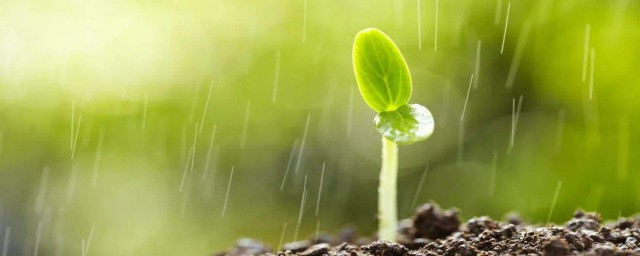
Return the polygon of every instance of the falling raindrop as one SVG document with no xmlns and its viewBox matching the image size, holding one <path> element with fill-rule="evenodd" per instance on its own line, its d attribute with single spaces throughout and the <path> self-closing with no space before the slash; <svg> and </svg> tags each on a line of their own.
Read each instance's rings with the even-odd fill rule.
<svg viewBox="0 0 640 256">
<path fill-rule="evenodd" d="M 308 130 L 311 114 L 308 114 L 306 121 L 306 122 L 302 139 L 297 158 L 296 166 L 294 174 L 295 173 L 297 174 L 300 168 L 302 160 L 303 153 L 305 145 Z"/>
<path fill-rule="evenodd" d="M 510 9 L 511 4 L 509 1 L 508 5 L 506 18 L 505 23 L 503 36 L 501 48 L 500 53 L 503 54 L 507 31 L 509 19 Z"/>
<path fill-rule="evenodd" d="M 84 256 L 88 255 L 89 248 L 91 244 L 91 240 L 92 242 L 95 227 L 96 226 L 92 225 L 86 244 L 86 246 L 83 246 L 83 248 L 82 255 Z"/>
<path fill-rule="evenodd" d="M 202 118 L 200 123 L 200 127 L 198 131 L 198 133 L 200 133 L 202 132 L 202 128 L 204 125 L 205 120 L 209 104 L 212 90 L 213 88 L 213 79 L 210 84 L 210 86 L 208 94 L 207 99 L 203 112 Z"/>
<path fill-rule="evenodd" d="M 75 130 L 75 135 L 73 143 L 72 150 L 71 159 L 73 159 L 75 154 L 77 143 L 78 136 L 82 119 L 82 115 L 79 115 L 77 127 L 76 132 Z"/>
<path fill-rule="evenodd" d="M 277 249 L 278 247 L 277 251 L 281 251 L 282 250 L 282 246 L 284 241 L 284 237 L 286 232 L 287 224 L 287 222 L 285 222 L 283 226 L 281 234 L 279 243 Z"/>
<path fill-rule="evenodd" d="M 281 192 L 283 189 L 288 176 L 290 168 L 294 158 L 298 143 L 298 140 L 295 140 L 293 144 L 289 158 L 283 179 L 281 183 L 280 190 Z"/>
<path fill-rule="evenodd" d="M 142 123 L 141 125 L 142 129 L 146 129 L 147 110 L 148 102 L 148 94 L 145 94 L 144 100 L 143 113 L 142 119 Z"/>
<path fill-rule="evenodd" d="M 593 100 L 594 82 L 595 62 L 595 49 L 593 48 L 591 48 L 590 55 L 590 70 L 589 89 L 589 100 Z"/>
<path fill-rule="evenodd" d="M 585 35 L 584 44 L 583 57 L 582 78 L 582 82 L 586 82 L 587 70 L 588 62 L 589 56 L 588 58 L 590 46 L 590 40 L 591 26 L 588 22 L 585 26 Z"/>
<path fill-rule="evenodd" d="M 552 214 L 556 204 L 559 194 L 560 190 L 562 186 L 562 181 L 559 181 L 557 184 L 556 188 L 552 202 L 551 207 L 549 211 L 548 216 L 546 222 L 546 224 L 549 224 L 550 220 L 551 220 Z"/>
<path fill-rule="evenodd" d="M 471 74 L 471 76 L 468 89 L 465 100 L 463 108 L 460 119 L 462 122 L 464 119 L 464 118 L 470 93 L 472 84 L 474 79 L 474 74 Z"/>
<path fill-rule="evenodd" d="M 39 220 L 37 228 L 36 235 L 35 243 L 33 256 L 38 256 L 39 254 L 39 249 L 42 236 L 43 226 L 43 221 L 41 220 Z"/>
<path fill-rule="evenodd" d="M 528 36 L 531 26 L 531 22 L 526 20 L 518 38 L 515 52 L 511 62 L 505 85 L 505 88 L 509 89 L 513 87 L 515 80 L 526 44 Z"/>
<path fill-rule="evenodd" d="M 489 188 L 489 196 L 492 197 L 494 196 L 497 176 L 497 166 L 498 154 L 497 150 L 494 150 L 493 153 L 492 163 L 491 168 L 491 172 Z"/>
<path fill-rule="evenodd" d="M 275 103 L 277 99 L 278 88 L 279 84 L 280 76 L 281 54 L 281 53 L 279 50 L 276 55 L 275 72 L 274 77 L 272 97 L 272 102 Z"/>
<path fill-rule="evenodd" d="M 494 24 L 497 26 L 500 22 L 502 14 L 502 0 L 497 0 L 496 9 L 495 11 Z"/>
<path fill-rule="evenodd" d="M 515 98 L 512 99 L 512 119 L 511 132 L 508 149 L 507 152 L 509 154 L 511 153 L 514 146 L 517 127 L 520 115 L 521 108 L 523 99 L 523 96 L 521 95 L 518 102 L 517 109 L 516 108 Z"/>
<path fill-rule="evenodd" d="M 325 166 L 325 162 L 323 162 L 321 175 L 319 187 L 317 201 L 315 213 L 315 216 L 318 216 L 320 203 L 321 195 L 322 191 L 322 187 L 324 178 Z"/>
<path fill-rule="evenodd" d="M 463 118 L 459 120 L 458 133 L 458 138 L 457 157 L 457 164 L 459 165 L 461 164 L 463 160 L 464 148 L 465 130 L 465 126 Z"/>
<path fill-rule="evenodd" d="M 230 192 L 231 184 L 234 172 L 235 166 L 232 166 L 229 179 L 228 185 L 225 197 L 222 213 L 222 217 L 224 217 L 226 212 L 228 201 L 229 196 Z"/>
<path fill-rule="evenodd" d="M 184 188 L 186 179 L 189 172 L 189 169 L 191 161 L 185 161 L 185 166 L 183 170 L 183 173 L 181 181 L 178 192 L 182 192 Z M 193 148 L 190 148 L 189 152 L 189 156 L 193 154 Z"/>
<path fill-rule="evenodd" d="M 421 0 L 417 0 L 417 11 L 418 29 L 418 47 L 421 52 L 422 46 L 422 35 L 421 16 Z"/>
<path fill-rule="evenodd" d="M 71 112 L 70 123 L 70 150 L 73 150 L 74 144 L 74 133 L 75 109 L 75 100 L 72 100 Z"/>
<path fill-rule="evenodd" d="M 195 160 L 196 150 L 197 146 L 197 142 L 198 128 L 198 124 L 196 123 L 195 127 L 193 144 L 192 148 L 191 161 L 190 168 L 190 172 L 194 172 L 193 171 Z"/>
<path fill-rule="evenodd" d="M 477 43 L 476 56 L 474 73 L 475 75 L 474 85 L 474 89 L 477 89 L 478 87 L 480 71 L 481 50 L 482 46 L 482 41 L 478 39 Z"/>
<path fill-rule="evenodd" d="M 75 164 L 71 166 L 71 171 L 67 185 L 66 194 L 66 200 L 67 204 L 70 203 L 73 198 L 75 194 L 77 181 L 78 171 L 77 165 Z"/>
<path fill-rule="evenodd" d="M 300 227 L 302 220 L 304 210 L 304 206 L 307 193 L 306 187 L 307 181 L 307 175 L 305 175 L 304 183 L 303 188 L 302 197 L 301 201 L 299 214 L 295 231 L 293 241 L 297 241 L 297 239 Z"/>
<path fill-rule="evenodd" d="M 9 226 L 7 227 L 5 227 L 4 234 L 3 248 L 2 252 L 2 256 L 6 256 L 8 255 L 9 243 L 10 245 L 11 227 Z"/>
<path fill-rule="evenodd" d="M 185 216 L 189 200 L 190 200 L 190 196 L 191 192 L 189 188 L 191 187 L 191 180 L 190 178 L 187 182 L 186 186 L 187 188 L 184 194 L 183 192 L 182 195 L 179 213 L 180 218 L 184 218 Z"/>
<path fill-rule="evenodd" d="M 49 174 L 50 170 L 48 166 L 44 166 L 42 172 L 36 200 L 35 211 L 38 213 L 42 212 L 44 204 L 45 196 L 47 192 L 47 188 L 49 180 Z"/>
<path fill-rule="evenodd" d="M 417 206 L 417 202 L 423 186 L 424 185 L 424 181 L 428 173 L 429 168 L 429 164 L 427 164 L 420 179 L 418 186 L 415 192 L 412 200 L 410 205 L 409 206 L 409 212 L 411 212 Z"/>
<path fill-rule="evenodd" d="M 303 20 L 302 40 L 303 45 L 304 44 L 306 43 L 307 23 L 307 0 L 304 0 Z"/>
<path fill-rule="evenodd" d="M 435 3 L 435 22 L 434 39 L 434 52 L 437 51 L 438 33 L 438 22 L 439 4 L 439 0 L 436 0 Z"/>
<path fill-rule="evenodd" d="M 211 161 L 213 147 L 216 133 L 217 128 L 217 124 L 215 124 L 212 129 L 211 135 L 210 136 L 210 140 L 208 148 L 207 155 L 203 172 L 202 179 L 207 179 L 209 171 L 209 169 Z"/>
<path fill-rule="evenodd" d="M 188 123 L 192 123 L 194 119 L 196 108 L 198 101 L 198 97 L 200 89 L 200 83 L 198 83 L 196 88 L 195 89 L 191 104 L 189 112 L 187 117 Z"/>
</svg>

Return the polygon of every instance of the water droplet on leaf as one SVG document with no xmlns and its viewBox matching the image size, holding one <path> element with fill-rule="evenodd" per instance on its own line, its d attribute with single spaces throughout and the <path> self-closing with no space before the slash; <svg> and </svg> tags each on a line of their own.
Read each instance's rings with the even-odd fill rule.
<svg viewBox="0 0 640 256">
<path fill-rule="evenodd" d="M 433 133 L 434 127 L 434 120 L 430 111 L 425 107 L 418 104 L 405 104 L 393 111 L 386 111 L 378 113 L 374 120 L 376 128 L 381 135 L 399 144 L 407 145 L 410 144 L 427 139 Z"/>
</svg>

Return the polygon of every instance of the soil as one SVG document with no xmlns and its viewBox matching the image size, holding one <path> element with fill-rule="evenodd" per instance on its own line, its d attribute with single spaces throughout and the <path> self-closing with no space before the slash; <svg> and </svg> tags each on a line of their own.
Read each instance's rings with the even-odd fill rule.
<svg viewBox="0 0 640 256">
<path fill-rule="evenodd" d="M 455 209 L 441 210 L 434 204 L 426 204 L 417 208 L 413 218 L 400 221 L 397 243 L 384 241 L 374 241 L 365 237 L 358 237 L 353 227 L 344 228 L 338 236 L 321 235 L 317 238 L 289 243 L 284 245 L 281 251 L 275 252 L 268 246 L 258 241 L 250 239 L 240 239 L 234 248 L 214 255 L 244 256 L 249 255 L 280 256 L 298 255 L 303 256 L 356 256 L 373 255 L 377 256 L 468 255 L 547 255 L 551 256 L 582 255 L 616 256 L 621 255 L 640 255 L 640 217 L 630 218 L 622 218 L 614 222 L 603 225 L 600 216 L 596 213 L 587 213 L 578 209 L 571 220 L 560 226 L 540 226 L 526 225 L 515 215 L 502 222 L 495 221 L 487 217 L 473 218 L 462 224 Z"/>
</svg>

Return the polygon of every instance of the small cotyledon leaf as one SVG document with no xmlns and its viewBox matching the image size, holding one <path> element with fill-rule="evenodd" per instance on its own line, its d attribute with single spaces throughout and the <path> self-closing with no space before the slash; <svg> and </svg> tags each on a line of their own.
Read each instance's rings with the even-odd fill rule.
<svg viewBox="0 0 640 256">
<path fill-rule="evenodd" d="M 418 104 L 407 104 L 399 107 L 393 111 L 386 111 L 378 113 L 374 120 L 375 126 L 379 133 L 388 139 L 393 141 L 399 144 L 406 145 L 424 140 L 431 136 L 434 130 L 434 120 L 432 115 L 426 107 Z"/>
<path fill-rule="evenodd" d="M 399 49 L 391 39 L 386 34 L 379 30 L 374 28 L 368 28 L 359 32 L 356 36 L 353 47 L 353 65 L 357 83 L 362 96 L 369 107 L 377 112 L 392 111 L 403 105 L 407 104 L 411 95 L 412 87 L 412 82 L 410 72 L 408 66 Z"/>
</svg>

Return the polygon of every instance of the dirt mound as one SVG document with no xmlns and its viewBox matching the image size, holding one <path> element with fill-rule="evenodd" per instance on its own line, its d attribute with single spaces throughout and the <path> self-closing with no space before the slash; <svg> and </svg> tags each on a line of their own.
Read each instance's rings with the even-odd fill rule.
<svg viewBox="0 0 640 256">
<path fill-rule="evenodd" d="M 457 215 L 457 210 L 440 210 L 435 204 L 425 204 L 417 209 L 413 217 L 400 222 L 398 239 L 397 243 L 385 241 L 373 241 L 365 237 L 357 237 L 353 228 L 346 229 L 337 237 L 323 236 L 316 239 L 299 241 L 284 245 L 280 252 L 274 252 L 267 246 L 255 240 L 241 239 L 233 249 L 215 255 L 245 256 L 243 255 L 290 255 L 313 256 L 331 255 L 342 256 L 375 255 L 380 256 L 465 255 L 550 255 L 556 256 L 571 255 L 640 255 L 640 218 L 623 218 L 611 224 L 603 225 L 598 214 L 579 211 L 563 226 L 549 226 L 545 227 L 526 225 L 517 218 L 512 217 L 506 222 L 495 221 L 488 217 L 473 218 L 462 224 Z"/>
</svg>

